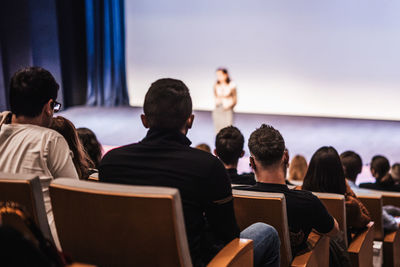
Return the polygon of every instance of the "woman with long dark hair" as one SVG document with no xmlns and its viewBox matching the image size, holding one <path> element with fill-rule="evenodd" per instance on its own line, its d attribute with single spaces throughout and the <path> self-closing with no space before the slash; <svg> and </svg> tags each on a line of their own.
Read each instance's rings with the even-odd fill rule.
<svg viewBox="0 0 400 267">
<path fill-rule="evenodd" d="M 79 138 L 85 150 L 94 164 L 94 169 L 98 169 L 102 156 L 103 151 L 102 147 L 95 134 L 92 130 L 88 129 L 89 128 L 81 127 L 83 128 L 78 128 L 77 131 Z"/>
<path fill-rule="evenodd" d="M 237 92 L 235 83 L 231 79 L 228 73 L 228 70 L 224 68 L 220 68 L 216 70 L 217 80 L 214 86 L 215 106 L 213 113 L 213 118 L 216 134 L 222 129 L 233 124 L 233 110 L 237 102 Z"/>
<path fill-rule="evenodd" d="M 73 156 L 73 162 L 74 164 L 80 179 L 87 179 L 92 172 L 93 167 L 94 169 L 94 164 L 89 157 L 81 143 L 76 129 L 73 123 L 67 119 L 61 116 L 57 116 L 52 119 L 50 126 L 50 128 L 60 133 L 64 137 L 68 144 L 69 148 L 72 152 Z"/>
<path fill-rule="evenodd" d="M 306 174 L 304 180 L 302 187 L 303 190 L 318 192 L 333 193 L 340 194 L 345 196 L 346 208 L 347 226 L 349 234 L 365 227 L 369 223 L 371 219 L 368 211 L 363 204 L 359 201 L 354 193 L 347 184 L 345 178 L 340 158 L 335 148 L 324 146 L 317 150 L 312 157 Z"/>
</svg>

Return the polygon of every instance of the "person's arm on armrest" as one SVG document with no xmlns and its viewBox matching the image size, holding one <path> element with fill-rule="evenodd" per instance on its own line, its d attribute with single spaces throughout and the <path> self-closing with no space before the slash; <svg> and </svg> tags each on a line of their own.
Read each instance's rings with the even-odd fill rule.
<svg viewBox="0 0 400 267">
<path fill-rule="evenodd" d="M 334 225 L 331 231 L 325 234 L 326 235 L 330 237 L 335 237 L 339 232 L 339 226 L 337 221 L 335 220 L 337 219 L 333 219 L 334 221 Z"/>
<path fill-rule="evenodd" d="M 335 218 L 332 217 L 329 213 L 326 208 L 322 203 L 316 196 L 312 196 L 314 199 L 313 203 L 311 220 L 313 221 L 313 228 L 318 232 L 327 236 L 332 237 L 336 236 L 339 232 L 340 231 L 338 223 Z"/>
</svg>

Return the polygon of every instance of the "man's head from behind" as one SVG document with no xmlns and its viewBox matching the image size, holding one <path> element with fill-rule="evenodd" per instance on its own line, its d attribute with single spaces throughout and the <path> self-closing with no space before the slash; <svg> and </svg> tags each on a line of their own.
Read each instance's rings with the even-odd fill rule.
<svg viewBox="0 0 400 267">
<path fill-rule="evenodd" d="M 285 143 L 283 138 L 279 131 L 273 128 L 272 126 L 263 124 L 260 128 L 256 129 L 250 136 L 248 144 L 251 155 L 250 161 L 252 168 L 256 171 L 257 164 L 254 164 L 257 162 L 265 169 L 276 167 L 283 167 L 282 170 L 286 170 L 289 158 L 288 153 L 285 149 Z"/>
<path fill-rule="evenodd" d="M 216 137 L 215 145 L 216 149 L 215 148 L 215 153 L 221 160 L 225 165 L 229 165 L 234 168 L 237 166 L 239 158 L 243 156 L 244 154 L 243 148 L 244 144 L 244 138 L 242 134 L 238 128 L 231 126 L 224 128 L 220 130 Z"/>
<path fill-rule="evenodd" d="M 356 153 L 352 151 L 344 151 L 340 156 L 341 162 L 342 164 L 345 177 L 346 178 L 354 182 L 355 182 L 359 173 L 361 173 L 362 169 L 362 160 L 360 156 Z"/>
<path fill-rule="evenodd" d="M 182 81 L 174 79 L 167 78 L 163 79 L 159 79 L 152 84 L 146 94 L 144 104 L 144 115 L 142 115 L 142 122 L 146 128 L 158 128 L 176 130 L 185 130 L 190 129 L 193 121 L 191 96 L 187 87 Z"/>
<path fill-rule="evenodd" d="M 371 174 L 377 179 L 379 180 L 383 178 L 383 177 L 387 175 L 390 169 L 390 164 L 387 158 L 381 155 L 377 155 L 372 158 L 370 165 Z"/>
<path fill-rule="evenodd" d="M 59 86 L 49 71 L 39 67 L 30 67 L 19 70 L 15 73 L 11 79 L 10 86 L 10 103 L 11 111 L 17 118 L 20 117 L 30 118 L 43 117 L 41 122 L 42 126 L 46 126 L 50 123 L 53 112 L 53 108 L 56 102 L 55 101 L 57 97 Z"/>
</svg>

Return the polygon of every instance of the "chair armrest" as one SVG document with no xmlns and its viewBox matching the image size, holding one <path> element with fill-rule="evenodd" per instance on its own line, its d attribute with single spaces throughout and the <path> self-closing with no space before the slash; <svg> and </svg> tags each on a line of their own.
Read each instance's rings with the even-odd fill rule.
<svg viewBox="0 0 400 267">
<path fill-rule="evenodd" d="M 400 258 L 397 256 L 400 255 L 400 228 L 399 230 L 386 234 L 384 238 L 383 249 L 384 258 L 385 266 L 399 266 L 400 264 Z"/>
<path fill-rule="evenodd" d="M 357 234 L 349 245 L 348 250 L 353 266 L 368 266 L 372 265 L 373 251 L 374 226 L 374 222 L 370 222 L 367 226 L 367 229 L 358 235 Z"/>
<path fill-rule="evenodd" d="M 75 262 L 76 263 L 69 264 L 65 266 L 67 267 L 98 267 L 95 265 L 80 263 Z"/>
<path fill-rule="evenodd" d="M 305 266 L 309 267 L 316 266 L 329 266 L 329 244 L 330 238 L 325 235 L 321 235 L 315 232 L 311 232 L 309 236 L 307 241 L 310 247 L 310 251 L 304 253 L 296 256 L 293 260 L 291 264 L 292 267 L 297 266 L 295 267 Z"/>
<path fill-rule="evenodd" d="M 368 245 L 368 241 L 371 241 L 371 245 L 372 244 L 374 233 L 373 235 L 373 230 L 374 222 L 370 222 L 367 226 L 367 229 L 362 232 L 354 237 L 354 238 L 349 245 L 348 250 L 349 253 L 361 253 L 365 246 Z M 372 238 L 370 238 L 370 237 L 372 231 Z"/>
<path fill-rule="evenodd" d="M 240 266 L 253 266 L 253 241 L 249 239 L 244 239 L 236 238 L 228 244 L 213 258 L 207 266 L 210 267 L 220 267 L 227 266 L 231 267 Z"/>
</svg>

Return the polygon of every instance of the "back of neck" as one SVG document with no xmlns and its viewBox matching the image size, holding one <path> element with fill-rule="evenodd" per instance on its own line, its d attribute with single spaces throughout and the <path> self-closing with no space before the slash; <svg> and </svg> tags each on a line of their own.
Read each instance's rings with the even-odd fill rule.
<svg viewBox="0 0 400 267">
<path fill-rule="evenodd" d="M 11 123 L 14 124 L 30 124 L 39 126 L 43 126 L 42 125 L 40 118 L 41 117 L 36 117 L 32 118 L 24 116 L 17 116 L 13 114 Z"/>
<path fill-rule="evenodd" d="M 286 184 L 284 172 L 278 168 L 274 168 L 276 169 L 269 169 L 257 170 L 255 173 L 256 177 L 258 182 L 266 183 L 281 184 L 285 185 Z"/>
</svg>

